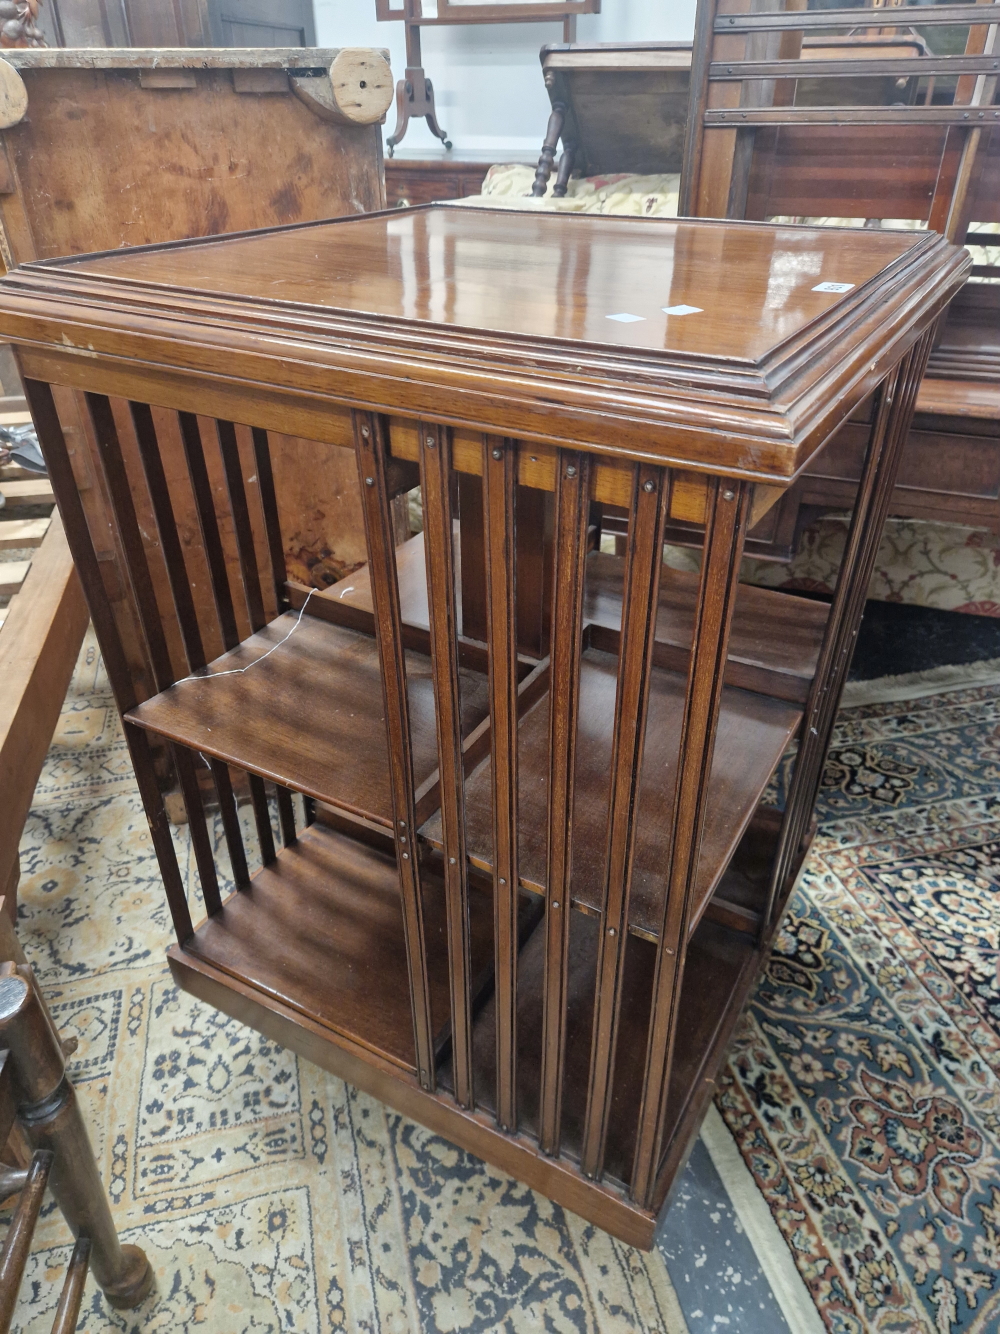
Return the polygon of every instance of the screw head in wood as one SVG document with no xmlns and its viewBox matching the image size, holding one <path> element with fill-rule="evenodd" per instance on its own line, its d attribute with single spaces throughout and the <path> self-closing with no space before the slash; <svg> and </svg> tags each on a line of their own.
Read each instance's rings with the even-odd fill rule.
<svg viewBox="0 0 1000 1334">
<path fill-rule="evenodd" d="M 614 937 L 616 934 L 616 928 L 609 928 L 608 932 L 609 936 Z"/>
<path fill-rule="evenodd" d="M 560 905 L 559 901 L 552 901 L 551 906 L 554 909 L 559 909 Z"/>
<path fill-rule="evenodd" d="M 572 478 L 576 476 L 577 470 L 575 466 L 571 465 L 566 468 L 566 477 Z"/>
<path fill-rule="evenodd" d="M 733 501 L 735 494 L 733 490 L 727 489 L 722 492 L 722 496 L 723 500 L 728 501 Z"/>
<path fill-rule="evenodd" d="M 399 824 L 401 828 L 405 828 L 407 823 L 403 820 L 399 820 Z"/>
<path fill-rule="evenodd" d="M 498 882 L 502 885 L 506 885 L 506 879 L 501 877 Z"/>
<path fill-rule="evenodd" d="M 406 843 L 406 836 L 404 835 L 400 835 L 400 842 L 404 844 Z"/>
<path fill-rule="evenodd" d="M 435 448 L 435 439 L 431 436 L 427 436 L 425 441 L 428 448 Z"/>
<path fill-rule="evenodd" d="M 499 448 L 494 448 L 492 451 L 492 457 L 496 460 L 501 460 L 503 456 L 503 451 Z"/>
<path fill-rule="evenodd" d="M 402 857 L 405 861 L 409 859 L 409 855 L 407 852 L 403 852 Z"/>
<path fill-rule="evenodd" d="M 647 480 L 644 484 L 643 489 L 645 492 L 650 493 L 655 489 L 655 483 L 651 480 Z"/>
<path fill-rule="evenodd" d="M 449 864 L 454 865 L 456 864 L 456 860 L 454 857 L 450 857 L 449 860 Z"/>
<path fill-rule="evenodd" d="M 374 477 L 366 477 L 365 480 L 366 485 L 370 487 L 374 485 Z"/>
<path fill-rule="evenodd" d="M 361 431 L 362 437 L 366 439 L 370 438 L 370 428 L 367 426 L 362 426 Z"/>
</svg>

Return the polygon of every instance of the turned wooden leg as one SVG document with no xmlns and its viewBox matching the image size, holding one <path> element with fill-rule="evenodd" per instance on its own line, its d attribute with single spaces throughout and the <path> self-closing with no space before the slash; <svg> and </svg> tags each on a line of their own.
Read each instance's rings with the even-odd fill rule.
<svg viewBox="0 0 1000 1334">
<path fill-rule="evenodd" d="M 566 195 L 575 155 L 575 144 L 564 142 L 564 148 L 559 164 L 556 182 L 553 188 L 553 197 L 565 197 Z"/>
<path fill-rule="evenodd" d="M 531 193 L 533 197 L 543 197 L 546 192 L 549 178 L 553 169 L 554 159 L 565 117 L 566 107 L 563 102 L 555 102 L 552 107 Z"/>
<path fill-rule="evenodd" d="M 444 130 L 440 127 L 436 117 L 436 108 L 434 102 L 433 86 L 430 80 L 425 80 L 425 84 L 428 104 L 430 109 L 425 112 L 425 119 L 431 133 L 441 140 L 446 149 L 451 149 L 452 144 Z"/>
<path fill-rule="evenodd" d="M 91 1247 L 90 1268 L 112 1307 L 131 1308 L 143 1301 L 153 1286 L 153 1272 L 145 1253 L 137 1246 L 121 1244 L 114 1227 L 107 1198 L 73 1087 L 67 1077 L 60 1040 L 40 995 L 30 967 L 7 962 L 0 967 L 0 1042 L 8 1048 L 14 1066 L 19 1103 L 17 1117 L 31 1146 L 54 1154 L 49 1186 L 74 1236 L 88 1239 Z"/>
<path fill-rule="evenodd" d="M 392 134 L 386 139 L 386 149 L 390 159 L 394 154 L 394 149 L 402 140 L 407 130 L 410 113 L 410 94 L 411 90 L 405 80 L 398 80 L 396 87 L 396 124 Z"/>
</svg>

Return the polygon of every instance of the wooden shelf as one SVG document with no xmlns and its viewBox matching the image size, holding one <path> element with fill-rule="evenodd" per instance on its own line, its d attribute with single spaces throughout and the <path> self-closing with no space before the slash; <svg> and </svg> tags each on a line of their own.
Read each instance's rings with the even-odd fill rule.
<svg viewBox="0 0 1000 1334">
<path fill-rule="evenodd" d="M 304 614 L 292 636 L 274 653 L 241 675 L 219 676 L 223 672 L 248 666 L 273 647 L 295 626 L 297 615 L 289 611 L 215 661 L 206 674 L 180 682 L 129 712 L 128 720 L 182 744 L 389 828 L 392 814 L 381 674 L 375 640 L 372 636 Z M 406 658 L 415 783 L 420 786 L 436 772 L 437 762 L 431 660 L 417 652 L 408 652 Z M 488 714 L 488 681 L 483 673 L 462 669 L 463 729 L 469 734 Z"/>
<path fill-rule="evenodd" d="M 684 1116 L 691 1087 L 700 1078 L 728 1009 L 741 1009 L 750 980 L 745 970 L 756 954 L 752 941 L 715 923 L 703 922 L 690 943 L 680 1004 L 684 1020 L 678 1027 L 668 1103 L 668 1140 Z M 646 1050 L 647 1030 L 657 951 L 646 941 L 632 936 L 628 944 L 605 1167 L 608 1175 L 620 1185 L 628 1180 L 632 1166 Z M 575 915 L 571 927 L 565 1075 L 563 1094 L 562 1150 L 570 1157 L 579 1160 L 589 1076 L 599 925 L 594 917 Z M 544 971 L 544 932 L 538 929 L 529 937 L 518 958 L 518 1130 L 537 1138 L 543 1031 L 537 1020 L 542 1010 Z M 476 1107 L 495 1112 L 495 1003 L 492 996 L 479 1013 L 473 1030 Z M 452 1076 L 449 1064 L 438 1073 L 443 1087 L 451 1088 Z"/>
<path fill-rule="evenodd" d="M 737 594 L 728 652 L 726 684 L 763 693 L 792 702 L 805 703 L 814 674 L 829 613 L 829 604 L 742 583 Z M 693 634 L 699 582 L 699 575 L 665 566 L 661 571 L 655 654 L 658 665 L 685 672 Z M 621 615 L 624 558 L 597 551 L 588 557 L 584 619 L 604 631 L 613 632 L 614 638 L 593 638 L 594 645 L 616 652 Z"/>
<path fill-rule="evenodd" d="M 697 876 L 695 922 L 702 915 L 747 827 L 772 774 L 801 720 L 800 707 L 747 690 L 724 688 L 708 796 L 708 815 Z M 654 668 L 637 825 L 637 844 L 629 920 L 630 931 L 653 942 L 659 937 L 665 891 L 665 875 L 685 678 L 678 673 Z M 577 756 L 572 905 L 583 912 L 601 912 L 606 854 L 608 791 L 617 664 L 613 655 L 589 647 L 581 662 L 580 725 Z M 546 871 L 546 811 L 548 779 L 548 694 L 525 713 L 519 727 L 519 871 L 522 888 L 544 894 Z M 492 764 L 488 757 L 469 776 L 466 786 L 467 852 L 474 865 L 488 871 L 492 864 Z M 441 847 L 440 816 L 434 814 L 420 832 L 434 847 Z"/>
<path fill-rule="evenodd" d="M 249 888 L 229 896 L 220 912 L 202 922 L 183 950 L 405 1069 L 416 1070 L 398 875 L 393 855 L 317 823 L 254 877 Z M 437 1048 L 444 1048 L 451 1029 L 443 884 L 432 873 L 423 875 L 425 928 L 432 1011 Z M 470 890 L 471 951 L 474 973 L 492 972 L 492 897 Z"/>
</svg>

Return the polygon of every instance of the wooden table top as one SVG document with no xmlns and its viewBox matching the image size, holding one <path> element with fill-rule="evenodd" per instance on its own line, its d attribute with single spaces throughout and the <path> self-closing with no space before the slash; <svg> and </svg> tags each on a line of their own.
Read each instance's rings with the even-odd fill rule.
<svg viewBox="0 0 1000 1334">
<path fill-rule="evenodd" d="M 142 336 L 143 360 L 315 391 L 319 366 L 330 396 L 530 438 L 562 441 L 643 456 L 779 479 L 790 478 L 908 347 L 963 281 L 969 257 L 933 234 L 478 210 L 436 206 L 27 265 L 0 281 L 0 336 L 98 355 L 131 356 L 126 343 Z M 264 352 L 279 359 L 268 372 L 257 363 Z"/>
<path fill-rule="evenodd" d="M 923 239 L 911 232 L 762 227 L 650 218 L 637 227 L 629 218 L 597 217 L 582 224 L 577 217 L 532 214 L 513 225 L 506 214 L 433 208 L 404 214 L 382 214 L 282 233 L 280 247 L 267 232 L 176 247 L 115 252 L 73 264 L 76 272 L 264 301 L 292 302 L 311 307 L 527 338 L 564 339 L 579 344 L 732 359 L 754 364 L 837 307 L 850 305 L 856 294 Z M 824 284 L 842 285 L 846 292 L 817 290 Z"/>
</svg>

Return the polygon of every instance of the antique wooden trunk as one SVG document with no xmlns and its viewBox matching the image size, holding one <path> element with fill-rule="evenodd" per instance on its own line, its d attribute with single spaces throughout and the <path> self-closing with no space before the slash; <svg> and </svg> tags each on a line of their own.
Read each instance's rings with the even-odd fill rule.
<svg viewBox="0 0 1000 1334">
<path fill-rule="evenodd" d="M 13 342 L 127 733 L 178 939 L 169 956 L 177 982 L 633 1244 L 650 1247 L 658 1214 L 696 1134 L 729 1040 L 810 844 L 815 795 L 895 473 L 936 321 L 967 272 L 968 256 L 935 236 L 431 207 L 24 266 L 0 281 L 0 333 Z M 745 533 L 866 399 L 874 402 L 843 568 L 831 607 L 738 583 Z M 314 441 L 315 476 L 353 456 L 367 542 L 367 566 L 323 593 L 286 578 L 272 472 L 287 432 Z M 82 390 L 127 567 L 130 597 L 154 666 L 156 692 L 146 699 L 128 670 L 68 452 L 58 389 Z M 192 916 L 150 761 L 151 737 L 165 739 L 185 797 L 204 910 Z M 672 519 L 700 528 L 700 574 L 665 567 L 662 535 Z M 223 652 L 212 659 L 191 602 L 197 580 L 211 587 Z M 420 502 L 422 532 L 397 542 L 391 504 L 400 493 Z M 202 540 L 183 549 L 174 520 L 180 495 L 194 496 Z M 628 516 L 622 556 L 601 539 L 605 507 Z M 207 823 L 198 773 L 211 774 L 220 803 L 218 840 Z M 249 775 L 253 819 L 243 823 L 232 798 L 234 772 Z M 220 556 L 221 523 L 236 534 L 238 578 Z M 184 475 L 165 474 L 165 444 L 181 441 Z M 143 541 L 139 514 L 150 513 L 158 541 Z"/>
</svg>

